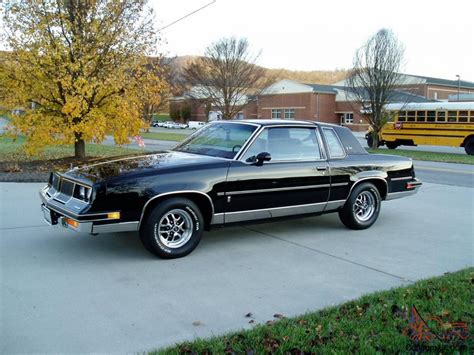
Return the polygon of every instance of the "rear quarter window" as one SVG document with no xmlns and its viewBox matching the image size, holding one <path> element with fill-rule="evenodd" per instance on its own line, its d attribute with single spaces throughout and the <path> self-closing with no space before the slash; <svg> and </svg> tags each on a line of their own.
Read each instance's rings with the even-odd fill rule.
<svg viewBox="0 0 474 355">
<path fill-rule="evenodd" d="M 339 138 L 342 143 L 347 155 L 355 155 L 368 154 L 367 152 L 358 140 L 354 135 L 348 128 L 339 126 L 335 126 L 334 129 Z"/>
</svg>

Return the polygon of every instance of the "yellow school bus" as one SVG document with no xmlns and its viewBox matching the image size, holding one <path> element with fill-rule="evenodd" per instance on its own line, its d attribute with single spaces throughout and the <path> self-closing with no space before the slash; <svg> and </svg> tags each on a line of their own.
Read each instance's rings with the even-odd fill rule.
<svg viewBox="0 0 474 355">
<path fill-rule="evenodd" d="M 474 102 L 434 102 L 428 103 L 389 104 L 384 107 L 391 115 L 393 119 L 384 125 L 380 133 L 379 141 L 381 145 L 385 144 L 390 149 L 394 149 L 401 145 L 436 145 L 443 146 L 464 147 L 467 154 L 474 155 Z"/>
</svg>

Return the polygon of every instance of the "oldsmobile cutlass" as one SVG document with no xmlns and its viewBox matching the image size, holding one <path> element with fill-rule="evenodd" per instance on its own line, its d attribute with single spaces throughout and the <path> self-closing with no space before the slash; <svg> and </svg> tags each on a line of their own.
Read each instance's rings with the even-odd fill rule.
<svg viewBox="0 0 474 355">
<path fill-rule="evenodd" d="M 214 121 L 200 129 L 172 150 L 102 162 L 72 169 L 64 173 L 52 172 L 47 185 L 39 192 L 45 220 L 52 225 L 59 225 L 75 231 L 94 234 L 108 232 L 137 231 L 146 250 L 163 258 L 175 258 L 187 255 L 197 247 L 204 231 L 212 227 L 258 220 L 269 220 L 291 216 L 313 215 L 337 212 L 343 224 L 352 229 L 365 229 L 374 224 L 381 210 L 381 202 L 415 194 L 422 183 L 416 178 L 411 159 L 397 156 L 368 154 L 351 132 L 345 127 L 307 121 L 279 120 Z"/>
</svg>

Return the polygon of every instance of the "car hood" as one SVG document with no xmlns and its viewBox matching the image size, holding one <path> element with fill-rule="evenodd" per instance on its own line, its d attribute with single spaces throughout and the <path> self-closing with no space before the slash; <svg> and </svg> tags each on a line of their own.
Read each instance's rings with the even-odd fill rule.
<svg viewBox="0 0 474 355">
<path fill-rule="evenodd" d="M 206 164 L 225 162 L 226 159 L 174 151 L 164 151 L 146 155 L 136 156 L 131 156 L 123 157 L 119 159 L 98 161 L 94 164 L 75 168 L 64 174 L 74 179 L 83 180 L 88 180 L 94 182 L 106 180 L 114 177 L 127 175 L 137 173 L 151 173 L 159 169 L 164 169 L 172 167 Z"/>
</svg>

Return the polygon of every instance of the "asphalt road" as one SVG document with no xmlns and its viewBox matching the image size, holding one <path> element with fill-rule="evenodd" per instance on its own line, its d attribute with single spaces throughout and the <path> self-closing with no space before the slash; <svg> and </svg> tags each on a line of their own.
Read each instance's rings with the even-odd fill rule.
<svg viewBox="0 0 474 355">
<path fill-rule="evenodd" d="M 474 188 L 474 165 L 445 163 L 422 161 L 414 161 L 415 171 L 416 176 L 424 182 L 428 182 L 446 185 L 461 186 Z"/>
<path fill-rule="evenodd" d="M 291 316 L 343 302 L 374 291 L 408 284 L 419 279 L 454 271 L 473 265 L 473 188 L 426 183 L 417 195 L 384 203 L 379 219 L 373 227 L 364 231 L 351 231 L 342 226 L 335 214 L 301 219 L 214 230 L 205 234 L 199 247 L 187 257 L 168 261 L 154 258 L 143 249 L 135 233 L 107 234 L 96 236 L 83 235 L 44 225 L 42 220 L 37 193 L 42 184 L 1 183 L 0 188 L 0 353 L 119 353 L 144 351 L 200 336 L 205 337 L 252 326 L 244 316 L 249 312 L 254 314 L 256 323 L 264 323 L 276 313 Z"/>
</svg>

